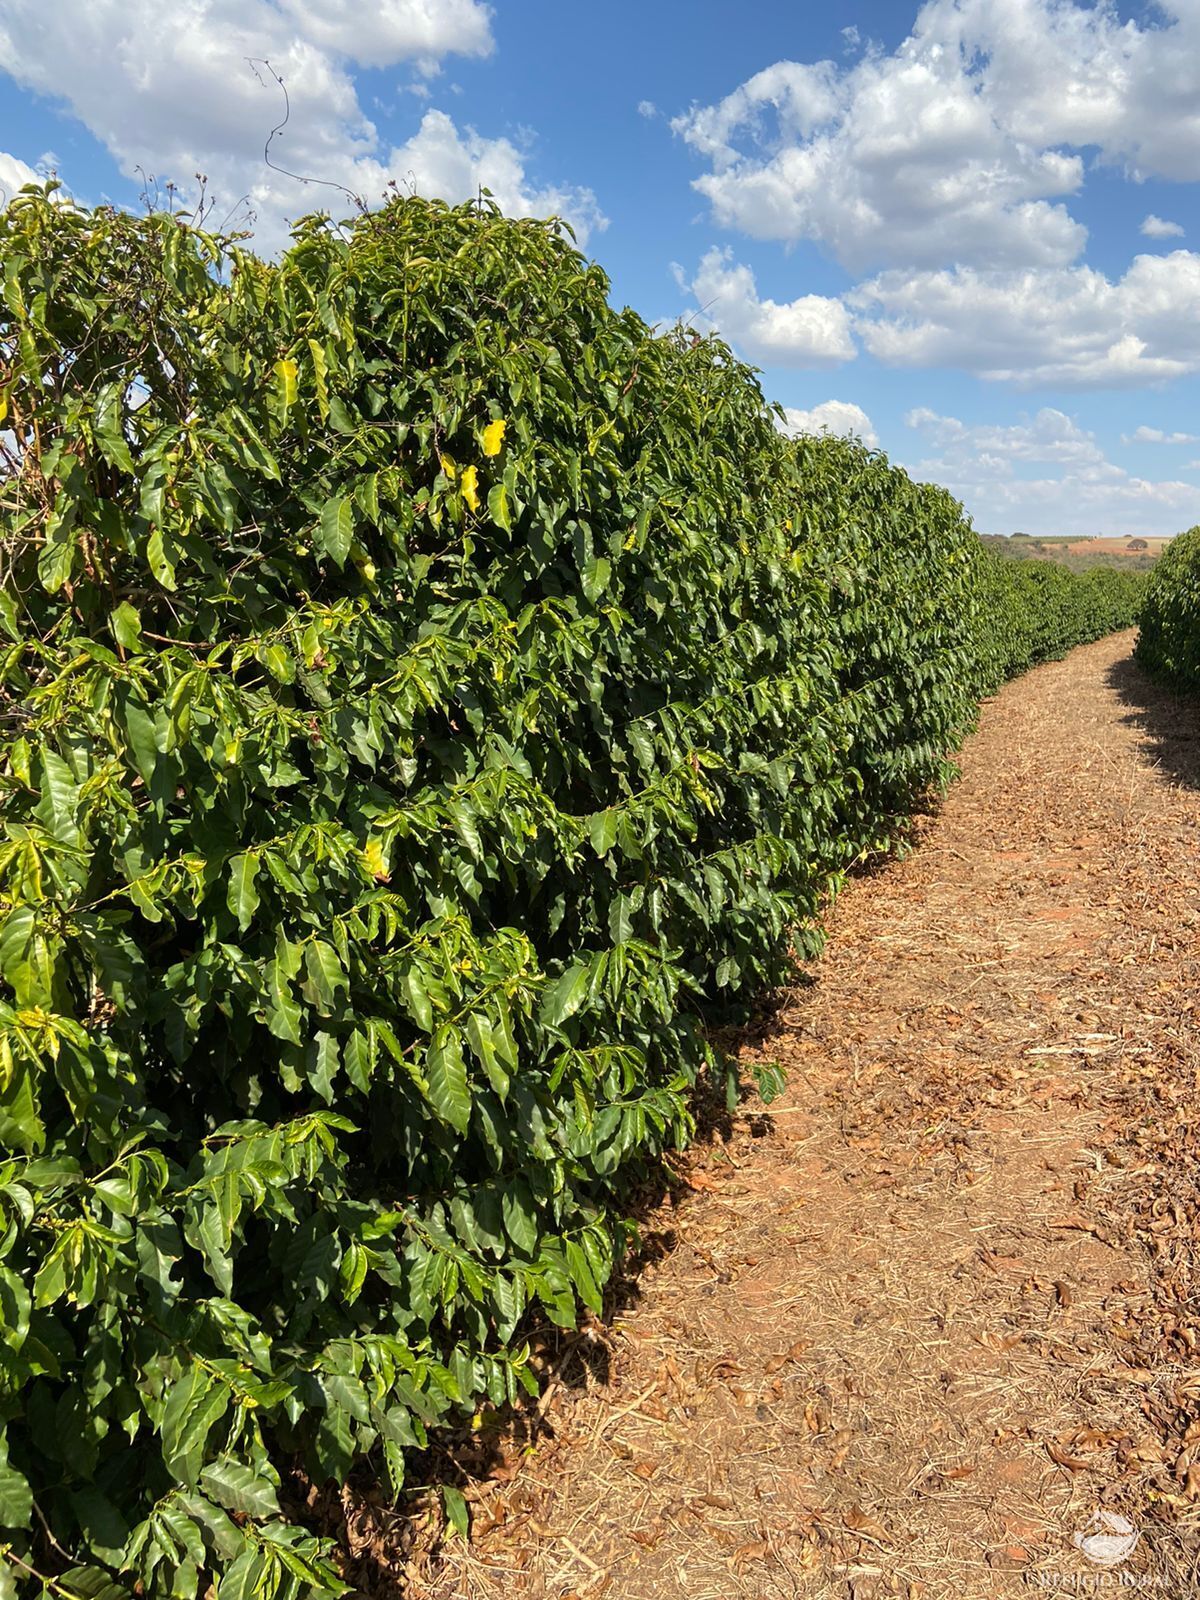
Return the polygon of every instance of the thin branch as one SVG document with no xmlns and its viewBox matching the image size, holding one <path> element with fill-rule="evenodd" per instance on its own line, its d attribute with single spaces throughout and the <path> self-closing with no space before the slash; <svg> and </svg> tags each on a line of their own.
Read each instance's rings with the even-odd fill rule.
<svg viewBox="0 0 1200 1600">
<path fill-rule="evenodd" d="M 268 168 L 303 184 L 331 187 L 346 195 L 359 210 L 364 212 L 368 209 L 364 199 L 344 185 L 335 181 L 299 174 L 284 167 L 271 159 L 271 147 L 276 137 L 282 137 L 290 118 L 290 100 L 284 79 L 276 70 L 267 58 L 245 57 L 260 84 L 266 87 L 262 74 L 258 70 L 260 66 L 266 69 L 282 93 L 284 102 L 284 114 L 282 120 L 270 129 L 264 144 L 263 159 Z"/>
</svg>

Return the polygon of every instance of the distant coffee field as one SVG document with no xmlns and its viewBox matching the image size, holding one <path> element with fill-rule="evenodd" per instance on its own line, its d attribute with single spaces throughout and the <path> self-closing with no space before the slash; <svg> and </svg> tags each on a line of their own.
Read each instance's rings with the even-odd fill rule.
<svg viewBox="0 0 1200 1600">
<path fill-rule="evenodd" d="M 710 1041 L 709 1019 L 784 979 L 820 942 L 819 915 L 847 871 L 892 844 L 914 807 L 946 785 L 980 699 L 1011 674 L 1134 621 L 1140 577 L 1002 560 L 981 545 L 956 501 L 853 442 L 784 436 L 752 373 L 718 339 L 651 331 L 550 225 L 407 198 L 341 228 L 311 217 L 275 263 L 162 215 L 137 217 L 27 190 L 0 215 L 0 637 L 0 1143 L 0 1592 L 93 1597 L 299 1597 L 344 1591 L 332 1544 L 313 1528 L 297 1482 L 340 1481 L 365 1462 L 393 1494 L 430 1430 L 536 1389 L 524 1330 L 594 1310 L 629 1234 L 624 1197 L 662 1150 L 688 1140 L 697 1079 L 738 1086 Z"/>
</svg>

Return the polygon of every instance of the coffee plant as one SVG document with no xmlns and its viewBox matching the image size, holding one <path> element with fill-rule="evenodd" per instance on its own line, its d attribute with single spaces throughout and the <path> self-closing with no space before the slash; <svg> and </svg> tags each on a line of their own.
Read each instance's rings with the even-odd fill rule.
<svg viewBox="0 0 1200 1600">
<path fill-rule="evenodd" d="M 1007 561 L 985 548 L 979 566 L 977 644 L 980 673 L 978 686 L 981 693 L 992 693 L 1002 682 L 1040 663 L 1057 659 L 1079 644 L 1089 642 L 1135 624 L 1146 590 L 1145 574 L 1098 567 L 1077 573 L 1049 561 L 1029 560 Z"/>
<path fill-rule="evenodd" d="M 752 375 L 717 339 L 652 334 L 553 226 L 407 198 L 341 229 L 312 217 L 276 264 L 166 216 L 79 209 L 50 192 L 26 190 L 0 216 L 0 799 L 0 1596 L 292 1598 L 343 1592 L 333 1553 L 285 1491 L 293 1463 L 323 1483 L 367 1460 L 394 1494 L 432 1428 L 536 1390 L 523 1332 L 536 1316 L 568 1328 L 601 1294 L 629 1232 L 622 1196 L 664 1149 L 687 1141 L 696 1079 L 728 1076 L 705 1034 L 713 1011 L 779 982 L 819 943 L 817 915 L 847 869 L 890 842 L 916 802 L 945 783 L 979 695 L 1041 648 L 1010 625 L 1044 626 L 1025 598 L 1004 597 L 957 503 L 855 444 L 784 438 Z M 1051 654 L 1070 643 L 1072 594 L 1017 571 L 1013 583 L 1044 583 Z M 1107 616 L 1096 593 L 1079 637 Z"/>
<path fill-rule="evenodd" d="M 1139 619 L 1140 629 L 1136 653 L 1138 661 L 1155 675 L 1186 689 L 1200 688 L 1200 528 L 1194 528 L 1173 538 L 1151 571 Z"/>
</svg>

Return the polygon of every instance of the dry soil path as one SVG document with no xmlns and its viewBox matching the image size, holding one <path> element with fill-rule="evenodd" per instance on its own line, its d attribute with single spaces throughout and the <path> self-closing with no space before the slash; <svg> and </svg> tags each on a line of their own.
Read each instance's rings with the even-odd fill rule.
<svg viewBox="0 0 1200 1600">
<path fill-rule="evenodd" d="M 1120 1574 L 1166 1597 L 1196 1592 L 1192 1503 L 1200 1497 L 1200 1385 L 1191 1352 L 1200 1345 L 1194 1236 L 1200 832 L 1195 708 L 1151 690 L 1129 660 L 1132 633 L 1084 648 L 1013 683 L 988 705 L 962 759 L 963 775 L 907 857 L 850 884 L 836 908 L 827 955 L 740 1048 L 745 1059 L 781 1060 L 790 1087 L 768 1111 L 756 1106 L 680 1166 L 678 1192 L 647 1224 L 658 1251 L 600 1337 L 608 1368 L 601 1383 L 587 1343 L 565 1347 L 540 1438 L 470 1489 L 476 1536 L 470 1552 L 450 1546 L 419 1589 L 442 1600 L 610 1595 L 611 1600 L 733 1600 L 737 1597 L 979 1596 L 1089 1592 Z M 1072 1542 L 1099 1509 L 1126 1514 L 1141 1537 L 1119 1569 L 1102 1570 Z"/>
</svg>

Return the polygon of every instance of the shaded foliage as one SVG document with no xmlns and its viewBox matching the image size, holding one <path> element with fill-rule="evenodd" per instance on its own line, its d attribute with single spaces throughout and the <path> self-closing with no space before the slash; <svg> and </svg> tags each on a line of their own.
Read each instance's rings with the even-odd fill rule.
<svg viewBox="0 0 1200 1600">
<path fill-rule="evenodd" d="M 1140 631 L 1136 654 L 1138 662 L 1149 672 L 1184 689 L 1200 689 L 1200 528 L 1194 528 L 1170 541 L 1151 576 L 1139 620 Z"/>
</svg>

